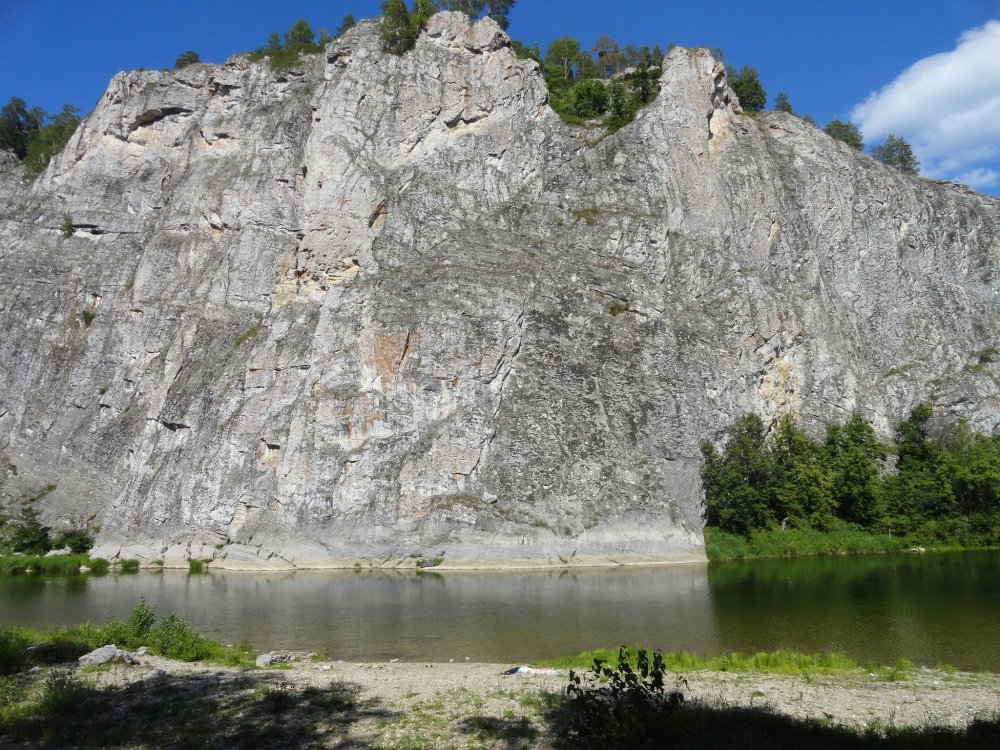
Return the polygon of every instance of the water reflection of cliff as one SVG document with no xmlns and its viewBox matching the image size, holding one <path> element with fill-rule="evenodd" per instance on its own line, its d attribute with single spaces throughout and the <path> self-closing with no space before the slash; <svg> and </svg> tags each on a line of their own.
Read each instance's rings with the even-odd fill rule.
<svg viewBox="0 0 1000 750">
<path fill-rule="evenodd" d="M 21 603 L 16 621 L 53 624 L 125 615 L 142 595 L 161 612 L 178 611 L 208 635 L 232 642 L 245 638 L 259 648 L 329 649 L 332 658 L 376 660 L 395 658 L 422 660 L 524 661 L 577 652 L 593 647 L 625 644 L 710 651 L 718 648 L 704 564 L 653 568 L 583 569 L 568 571 L 427 574 L 370 572 L 352 573 L 307 572 L 279 575 L 225 573 L 194 576 L 171 572 L 91 580 L 85 596 L 75 598 L 71 612 L 65 611 L 65 597 L 56 591 Z M 5 595 L 0 585 L 0 614 Z"/>
<path fill-rule="evenodd" d="M 142 596 L 162 613 L 176 610 L 209 636 L 230 642 L 247 639 L 258 648 L 327 649 L 334 660 L 464 660 L 515 662 L 578 652 L 592 647 L 625 644 L 716 653 L 724 649 L 745 650 L 790 647 L 809 652 L 837 646 L 861 660 L 885 662 L 904 656 L 921 664 L 945 662 L 964 668 L 1000 670 L 1000 646 L 995 637 L 995 614 L 1000 611 L 1000 552 L 768 560 L 734 564 L 502 573 L 314 572 L 267 574 L 218 573 L 192 576 L 176 571 L 84 578 L 0 577 L 0 622 L 46 627 L 126 616 Z"/>
</svg>

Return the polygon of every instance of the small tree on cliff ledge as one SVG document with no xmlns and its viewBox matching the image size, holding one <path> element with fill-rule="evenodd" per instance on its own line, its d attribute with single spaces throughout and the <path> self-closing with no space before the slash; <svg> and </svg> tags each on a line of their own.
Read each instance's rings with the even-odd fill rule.
<svg viewBox="0 0 1000 750">
<path fill-rule="evenodd" d="M 753 67 L 745 66 L 737 73 L 732 67 L 726 68 L 730 86 L 736 94 L 743 109 L 759 113 L 766 106 L 767 96 L 760 82 L 757 71 Z"/>
<path fill-rule="evenodd" d="M 397 55 L 401 55 L 413 48 L 421 30 L 435 11 L 433 0 L 416 0 L 412 11 L 408 10 L 404 0 L 384 0 L 381 5 L 382 9 L 380 34 L 383 51 Z"/>
<path fill-rule="evenodd" d="M 887 165 L 895 168 L 905 173 L 915 175 L 919 173 L 919 162 L 915 156 L 910 145 L 901 137 L 889 134 L 884 143 L 875 145 L 871 149 L 871 155 L 877 160 Z"/>
</svg>

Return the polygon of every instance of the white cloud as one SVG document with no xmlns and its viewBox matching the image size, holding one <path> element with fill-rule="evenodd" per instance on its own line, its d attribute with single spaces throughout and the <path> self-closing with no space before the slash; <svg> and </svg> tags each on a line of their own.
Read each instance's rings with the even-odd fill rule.
<svg viewBox="0 0 1000 750">
<path fill-rule="evenodd" d="M 1000 172 L 993 169 L 985 168 L 977 168 L 961 174 L 953 176 L 953 181 L 967 185 L 975 189 L 980 190 L 995 187 L 1000 183 Z"/>
<path fill-rule="evenodd" d="M 997 185 L 998 174 L 988 163 L 1000 160 L 1000 21 L 994 19 L 981 27 L 965 32 L 954 50 L 925 58 L 913 64 L 892 82 L 853 109 L 851 119 L 859 127 L 868 143 L 880 142 L 890 133 L 904 137 L 912 146 L 922 165 L 922 172 L 929 176 L 953 179 L 980 188 Z"/>
</svg>

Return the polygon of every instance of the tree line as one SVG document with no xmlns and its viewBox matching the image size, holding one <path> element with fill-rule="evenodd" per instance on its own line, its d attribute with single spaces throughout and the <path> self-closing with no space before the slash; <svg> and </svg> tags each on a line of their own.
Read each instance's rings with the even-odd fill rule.
<svg viewBox="0 0 1000 750">
<path fill-rule="evenodd" d="M 23 99 L 13 96 L 10 101 L 0 109 L 0 150 L 13 152 L 31 174 L 38 174 L 47 166 L 52 157 L 60 152 L 74 132 L 80 121 L 78 110 L 67 103 L 59 113 L 51 114 L 38 107 L 29 108 Z"/>
<path fill-rule="evenodd" d="M 758 415 L 743 415 L 727 428 L 721 452 L 709 440 L 702 443 L 703 464 L 702 475 L 706 505 L 706 525 L 748 538 L 755 530 L 785 528 L 830 530 L 847 527 L 910 538 L 916 543 L 950 542 L 970 546 L 1000 545 L 1000 435 L 987 436 L 973 431 L 963 419 L 952 423 L 936 433 L 931 430 L 932 406 L 921 402 L 898 424 L 891 445 L 880 442 L 871 424 L 856 413 L 845 424 L 827 423 L 823 440 L 812 440 L 790 415 L 783 416 L 770 433 Z"/>
<path fill-rule="evenodd" d="M 665 53 L 659 45 L 637 47 L 619 44 L 607 35 L 601 35 L 590 49 L 584 49 L 578 40 L 565 35 L 551 42 L 543 56 L 539 47 L 515 41 L 511 45 L 519 57 L 537 60 L 550 92 L 550 105 L 566 121 L 577 124 L 596 120 L 611 132 L 631 121 L 639 110 L 654 99 L 659 91 L 658 74 Z M 67 104 L 60 113 L 49 114 L 38 108 L 28 108 L 23 100 L 14 96 L 0 111 L 0 149 L 14 152 L 30 172 L 38 174 L 65 145 L 80 121 L 78 110 Z M 404 0 L 383 0 L 380 33 L 383 50 L 400 55 L 412 48 L 429 18 L 439 11 L 452 10 L 463 12 L 473 18 L 490 16 L 506 29 L 515 0 L 414 0 L 411 9 Z M 354 17 L 348 13 L 333 36 L 322 28 L 316 35 L 306 20 L 298 19 L 284 35 L 272 31 L 265 45 L 248 53 L 252 60 L 267 58 L 273 69 L 283 70 L 297 63 L 303 54 L 316 53 L 355 25 Z M 727 65 L 727 78 L 743 109 L 750 113 L 761 112 L 767 104 L 767 94 L 754 67 L 746 66 L 738 70 Z M 918 174 L 919 164 L 910 145 L 902 138 L 891 133 L 884 142 L 871 146 L 870 156 L 905 173 Z M 861 132 L 851 123 L 833 119 L 823 129 L 825 133 L 863 152 L 864 148 Z M 190 49 L 178 56 L 173 68 L 178 69 L 200 62 L 198 54 Z M 773 109 L 795 115 L 786 93 L 778 92 Z M 712 53 L 722 62 L 722 51 L 715 49 Z M 802 119 L 813 122 L 807 114 Z"/>
</svg>

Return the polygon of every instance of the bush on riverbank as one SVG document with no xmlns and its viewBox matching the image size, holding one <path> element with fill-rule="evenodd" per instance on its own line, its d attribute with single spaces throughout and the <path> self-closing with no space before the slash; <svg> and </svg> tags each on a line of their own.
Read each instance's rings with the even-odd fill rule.
<svg viewBox="0 0 1000 750">
<path fill-rule="evenodd" d="M 152 653 L 183 661 L 203 661 L 231 666 L 253 666 L 256 655 L 249 644 L 245 642 L 233 647 L 209 640 L 201 635 L 181 617 L 171 612 L 157 624 L 154 610 L 142 599 L 126 620 L 113 620 L 103 625 L 88 624 L 42 632 L 15 625 L 0 629 L 0 675 L 15 673 L 35 665 L 72 661 L 84 654 L 106 644 L 112 644 L 131 651 L 145 645 Z"/>
</svg>

